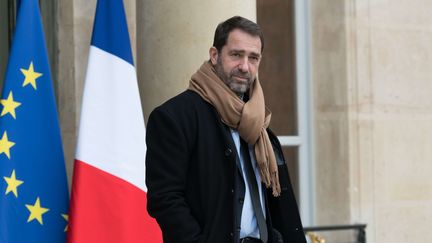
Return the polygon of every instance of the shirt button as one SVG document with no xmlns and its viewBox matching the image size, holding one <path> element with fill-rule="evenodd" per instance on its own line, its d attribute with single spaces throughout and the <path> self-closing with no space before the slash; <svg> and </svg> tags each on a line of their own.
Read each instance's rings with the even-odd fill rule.
<svg viewBox="0 0 432 243">
<path fill-rule="evenodd" d="M 239 201 L 240 204 L 243 204 L 244 200 L 243 198 L 240 198 Z"/>
<path fill-rule="evenodd" d="M 230 156 L 232 154 L 232 150 L 229 148 L 227 148 L 224 153 L 226 157 Z"/>
<path fill-rule="evenodd" d="M 231 232 L 230 235 L 232 238 L 234 234 Z"/>
<path fill-rule="evenodd" d="M 231 189 L 231 193 L 234 193 L 234 189 Z"/>
</svg>

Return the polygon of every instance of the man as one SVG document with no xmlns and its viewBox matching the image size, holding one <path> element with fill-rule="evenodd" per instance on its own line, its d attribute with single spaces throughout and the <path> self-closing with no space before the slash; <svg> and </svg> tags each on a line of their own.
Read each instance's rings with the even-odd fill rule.
<svg viewBox="0 0 432 243">
<path fill-rule="evenodd" d="M 270 121 L 270 112 L 265 108 L 263 93 L 257 77 L 258 68 L 261 60 L 264 42 L 263 36 L 258 25 L 244 18 L 235 16 L 219 24 L 215 33 L 213 46 L 209 50 L 210 60 L 205 62 L 191 78 L 189 90 L 185 91 L 154 110 L 150 115 L 147 128 L 147 136 L 146 181 L 148 189 L 148 211 L 158 222 L 162 230 L 164 242 L 170 243 L 203 242 L 215 243 L 244 242 L 282 242 L 291 243 L 306 242 L 299 215 L 281 148 L 277 139 L 267 127 Z"/>
</svg>

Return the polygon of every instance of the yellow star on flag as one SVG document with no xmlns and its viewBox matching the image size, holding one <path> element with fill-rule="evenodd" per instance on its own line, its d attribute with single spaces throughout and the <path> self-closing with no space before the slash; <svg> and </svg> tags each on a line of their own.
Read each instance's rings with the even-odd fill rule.
<svg viewBox="0 0 432 243">
<path fill-rule="evenodd" d="M 34 71 L 33 63 L 31 62 L 29 67 L 27 70 L 22 68 L 20 69 L 23 74 L 24 74 L 25 78 L 24 82 L 23 83 L 23 87 L 24 87 L 29 84 L 31 84 L 35 90 L 37 89 L 36 86 L 36 79 L 43 75 L 42 74 Z"/>
<path fill-rule="evenodd" d="M 10 91 L 8 96 L 7 99 L 1 99 L 0 102 L 3 105 L 3 109 L 0 115 L 1 116 L 3 116 L 9 113 L 15 120 L 16 118 L 15 109 L 21 105 L 22 104 L 13 100 L 13 96 L 12 91 Z"/>
<path fill-rule="evenodd" d="M 50 211 L 48 210 L 50 209 L 41 207 L 39 198 L 38 196 L 34 205 L 32 205 L 26 204 L 27 209 L 30 211 L 30 214 L 27 222 L 29 222 L 35 219 L 42 225 L 43 225 L 42 215 L 47 212 Z"/>
<path fill-rule="evenodd" d="M 8 140 L 7 132 L 5 131 L 3 134 L 2 138 L 0 140 L 0 154 L 5 153 L 8 158 L 10 159 L 10 148 L 15 145 L 15 143 Z"/>
<path fill-rule="evenodd" d="M 62 216 L 66 221 L 68 223 L 68 215 L 66 214 L 61 214 Z M 69 224 L 67 224 L 64 230 L 65 233 L 68 229 L 68 225 Z"/>
<path fill-rule="evenodd" d="M 18 197 L 18 192 L 17 190 L 18 186 L 19 186 L 24 183 L 23 181 L 19 180 L 16 179 L 15 170 L 13 170 L 11 176 L 9 177 L 4 177 L 5 180 L 8 185 L 6 191 L 5 195 L 6 195 L 10 192 L 14 192 L 12 193 L 16 196 L 14 197 Z"/>
</svg>

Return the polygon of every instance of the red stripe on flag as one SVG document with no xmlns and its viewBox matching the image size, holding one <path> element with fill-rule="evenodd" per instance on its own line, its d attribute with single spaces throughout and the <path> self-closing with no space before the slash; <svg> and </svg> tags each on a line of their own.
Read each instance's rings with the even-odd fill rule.
<svg viewBox="0 0 432 243">
<path fill-rule="evenodd" d="M 67 242 L 72 243 L 93 243 L 97 242 L 112 243 L 133 243 L 137 242 L 150 243 L 162 242 L 162 236 L 158 225 L 156 221 L 148 215 L 146 208 L 147 200 L 145 192 L 128 182 L 85 163 L 81 161 L 75 160 L 74 174 L 70 210 L 70 217 Z"/>
</svg>

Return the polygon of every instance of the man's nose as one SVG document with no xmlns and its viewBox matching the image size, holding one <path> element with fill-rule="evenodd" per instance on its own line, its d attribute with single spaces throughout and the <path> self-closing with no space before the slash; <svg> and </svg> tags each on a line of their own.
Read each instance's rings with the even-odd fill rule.
<svg viewBox="0 0 432 243">
<path fill-rule="evenodd" d="M 245 73 L 249 72 L 249 64 L 248 59 L 246 56 L 244 59 L 243 57 L 240 61 L 239 68 L 240 71 Z"/>
</svg>

